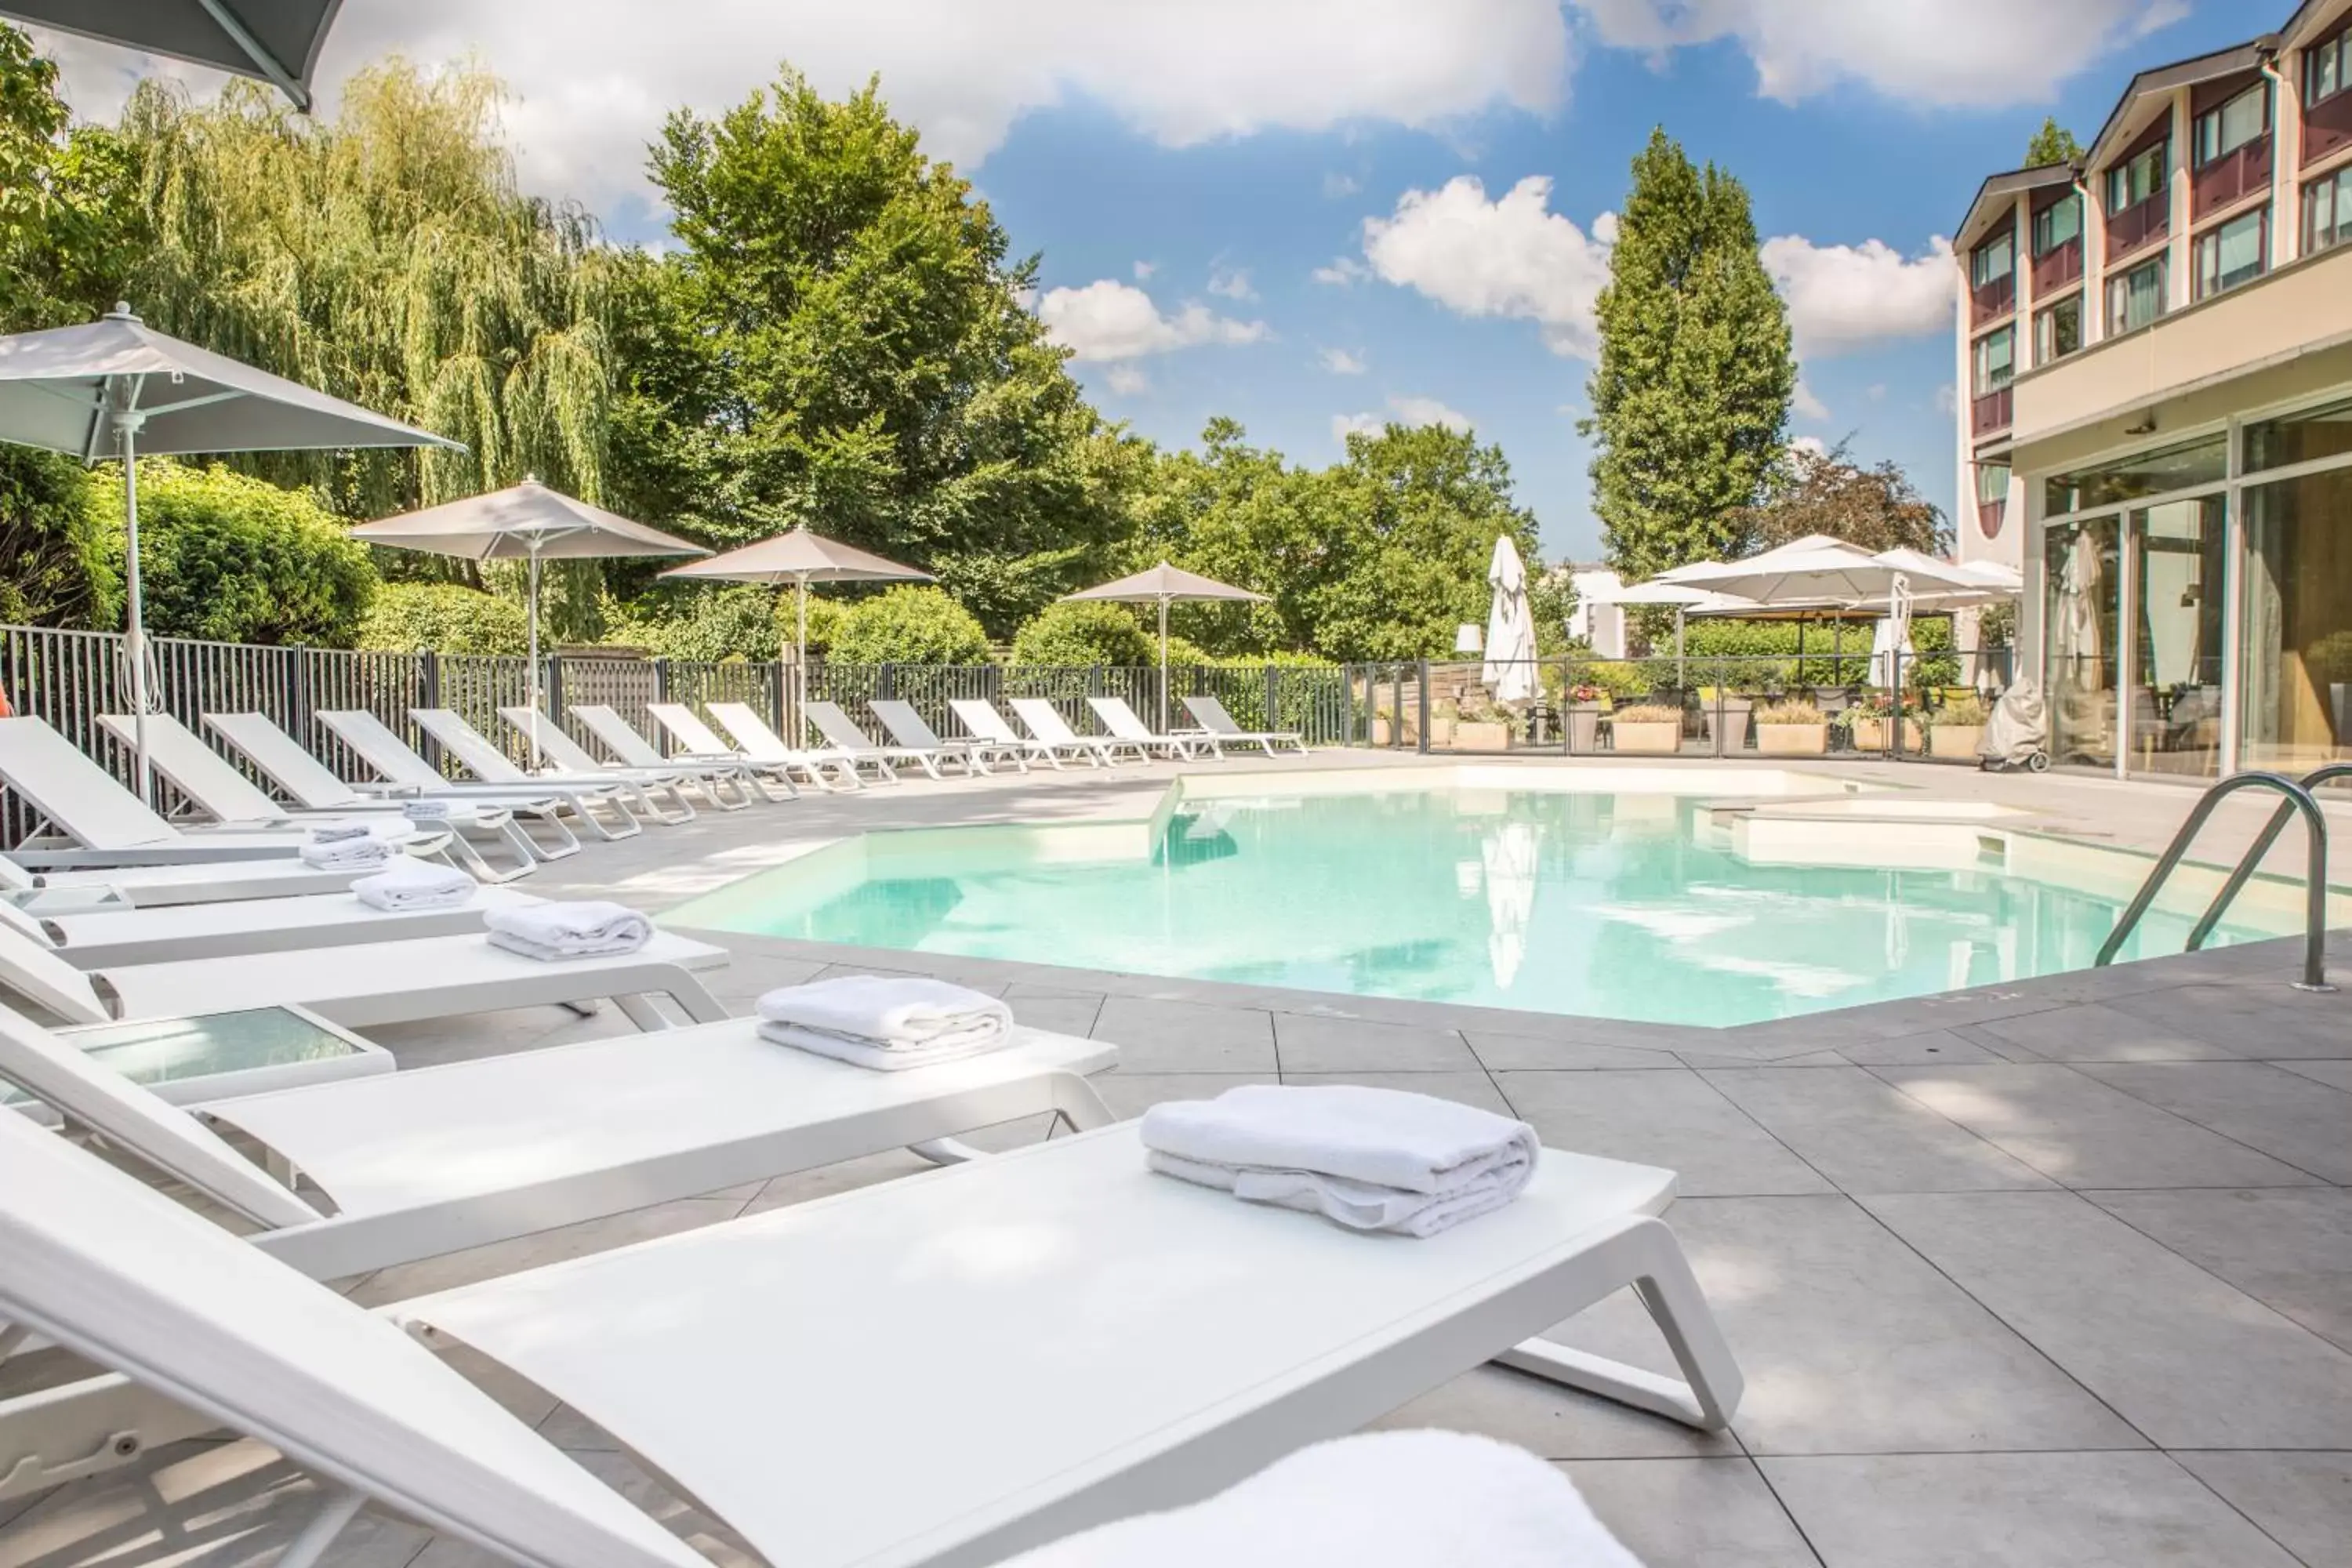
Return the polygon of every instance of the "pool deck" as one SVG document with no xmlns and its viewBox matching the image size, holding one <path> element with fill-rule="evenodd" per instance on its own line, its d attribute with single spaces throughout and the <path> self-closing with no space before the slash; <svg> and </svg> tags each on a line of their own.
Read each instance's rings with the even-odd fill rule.
<svg viewBox="0 0 2352 1568">
<path fill-rule="evenodd" d="M 1246 1082 L 1366 1082 L 1406 1087 L 1517 1113 L 1554 1145 L 1676 1168 L 1683 1195 L 1669 1212 L 1749 1381 L 1733 1431 L 1712 1437 L 1497 1369 L 1474 1373 L 1387 1419 L 1487 1432 L 1560 1463 L 1649 1568 L 2062 1568 L 2352 1566 L 2352 994 L 2294 991 L 2298 942 L 2271 942 L 1717 1031 L 833 947 L 712 931 L 736 962 L 706 978 L 735 1012 L 767 988 L 835 972 L 937 973 L 1007 996 L 1023 1022 L 1117 1042 L 1122 1064 L 1097 1081 L 1120 1114 Z M 1143 816 L 1172 774 L 1166 765 L 895 785 L 728 815 L 590 848 L 523 883 L 531 892 L 617 897 L 659 910 L 858 830 L 978 822 L 1079 822 Z M 134 1469 L 0 1505 L 0 1568 L 261 1563 L 289 1540 L 315 1502 L 310 1482 L 263 1447 L 243 1441 L 178 1444 Z M 373 1304 L 922 1169 L 897 1153 L 378 1273 L 352 1288 Z M 2196 798 L 2184 787 L 1874 763 L 1795 767 L 2030 811 L 2033 829 L 2153 852 Z M 371 1032 L 409 1067 L 550 1045 L 626 1028 L 611 1008 L 581 1021 L 543 1009 Z M 339 1568 L 454 1568 L 477 1555 L 404 1521 L 369 1514 L 324 1560 Z M 1663 1347 L 1631 1297 L 1621 1294 L 1556 1330 L 1564 1342 L 1669 1371 Z M 520 1394 L 515 1407 L 635 1497 L 656 1496 L 566 1412 Z M 2227 862 L 2262 825 L 2270 802 L 2227 804 L 2199 858 Z M 1424 758 L 1337 752 L 1222 770 L 1412 766 Z M 741 1561 L 730 1542 L 672 1504 L 671 1518 L 722 1562 Z M 1043 1131 L 1014 1124 L 974 1139 L 1005 1147 Z M 2299 870 L 2300 832 L 2289 832 L 2273 864 Z M 2352 984 L 2352 940 L 2337 940 L 2330 962 Z"/>
</svg>

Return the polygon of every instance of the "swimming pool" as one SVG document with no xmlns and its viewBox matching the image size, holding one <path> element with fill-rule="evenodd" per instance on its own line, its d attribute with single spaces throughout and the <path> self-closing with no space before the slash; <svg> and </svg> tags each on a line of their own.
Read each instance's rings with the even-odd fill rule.
<svg viewBox="0 0 2352 1568">
<path fill-rule="evenodd" d="M 2087 852 L 2120 863 L 2095 875 L 2019 874 L 2002 836 L 1948 824 L 1941 837 L 1906 822 L 1781 821 L 1750 845 L 1738 819 L 1688 795 L 1418 788 L 1183 799 L 1149 821 L 1062 826 L 979 826 L 874 833 L 834 845 L 669 912 L 667 921 L 837 943 L 1006 959 L 1122 972 L 1717 1027 L 2089 967 L 2147 862 L 2110 851 Z M 2152 910 L 2124 956 L 2180 952 L 2197 905 Z M 1877 864 L 1796 863 L 1786 858 L 1787 828 L 1809 828 L 1826 858 L 1879 859 Z M 2292 925 L 2254 916 L 2215 932 L 2211 945 L 2280 934 Z M 1889 868 L 1870 828 L 1915 849 L 1904 868 Z"/>
</svg>

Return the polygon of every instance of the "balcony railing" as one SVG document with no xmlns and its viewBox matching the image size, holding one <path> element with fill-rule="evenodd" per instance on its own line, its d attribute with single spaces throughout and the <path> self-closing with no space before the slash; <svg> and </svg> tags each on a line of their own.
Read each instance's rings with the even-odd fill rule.
<svg viewBox="0 0 2352 1568">
<path fill-rule="evenodd" d="M 2013 310 L 2015 304 L 2015 279 L 2013 269 L 1971 289 L 1971 326 L 1979 325 Z"/>
<path fill-rule="evenodd" d="M 2108 218 L 2106 233 L 2106 258 L 2110 262 L 2169 232 L 2169 192 L 2163 190 Z"/>
<path fill-rule="evenodd" d="M 2005 384 L 1989 393 L 1975 397 L 1972 402 L 1971 427 L 1973 435 L 1979 436 L 2010 426 L 2012 417 L 2012 387 Z"/>
<path fill-rule="evenodd" d="M 2083 240 L 2078 237 L 2036 258 L 2032 265 L 2032 286 L 2037 303 L 2041 303 L 2049 293 L 2080 279 L 2084 272 Z"/>
<path fill-rule="evenodd" d="M 2352 91 L 2342 91 L 2304 110 L 2303 159 L 2305 167 L 2352 144 Z"/>
<path fill-rule="evenodd" d="M 2192 223 L 2256 191 L 2268 188 L 2272 175 L 2273 139 L 2267 134 L 2194 171 L 2191 181 Z"/>
</svg>

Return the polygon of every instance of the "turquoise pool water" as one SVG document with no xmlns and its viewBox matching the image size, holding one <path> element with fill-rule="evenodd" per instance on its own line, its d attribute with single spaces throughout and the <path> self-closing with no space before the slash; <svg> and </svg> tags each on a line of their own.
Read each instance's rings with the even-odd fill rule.
<svg viewBox="0 0 2352 1568">
<path fill-rule="evenodd" d="M 2109 899 L 1988 870 L 1881 870 L 1748 865 L 1688 802 L 1668 796 L 1414 792 L 1210 802 L 1182 806 L 1155 843 L 1145 826 L 975 827 L 868 835 L 740 883 L 666 918 L 678 922 L 864 946 L 1018 960 L 1114 971 L 1703 1026 L 1725 1026 L 2088 967 L 2119 911 Z M 2180 952 L 2189 918 L 2153 911 L 2126 956 Z M 2270 934 L 2239 927 L 2216 932 L 2214 944 Z"/>
</svg>

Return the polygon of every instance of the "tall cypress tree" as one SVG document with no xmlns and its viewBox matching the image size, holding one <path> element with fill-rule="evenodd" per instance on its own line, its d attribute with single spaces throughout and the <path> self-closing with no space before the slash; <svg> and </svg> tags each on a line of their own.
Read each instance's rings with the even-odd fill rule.
<svg viewBox="0 0 2352 1568">
<path fill-rule="evenodd" d="M 1738 510 L 1758 503 L 1782 455 L 1796 371 L 1786 310 L 1762 265 L 1748 193 L 1738 181 L 1710 164 L 1701 172 L 1660 127 L 1633 164 L 1633 183 L 1620 217 L 1610 282 L 1598 298 L 1601 355 L 1588 388 L 1593 413 L 1579 426 L 1598 446 L 1591 471 L 1609 561 L 1635 578 L 1726 552 L 1736 540 Z"/>
</svg>

